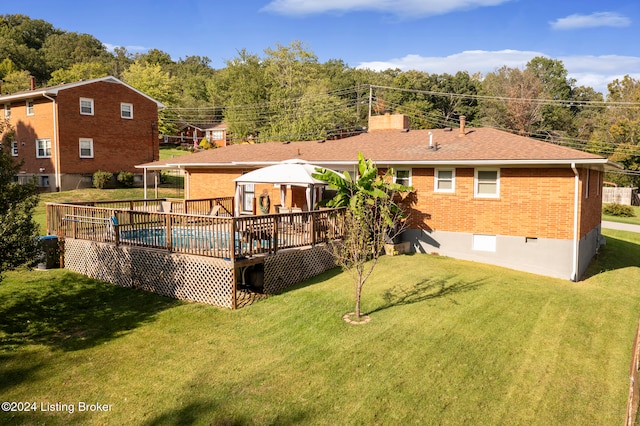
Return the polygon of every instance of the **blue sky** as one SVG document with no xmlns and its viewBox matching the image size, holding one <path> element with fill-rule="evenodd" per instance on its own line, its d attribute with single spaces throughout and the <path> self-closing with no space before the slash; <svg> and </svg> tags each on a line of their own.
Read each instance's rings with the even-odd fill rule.
<svg viewBox="0 0 640 426">
<path fill-rule="evenodd" d="M 416 69 L 430 73 L 480 72 L 484 74 L 502 66 L 523 67 L 534 55 L 562 60 L 569 73 L 578 83 L 606 92 L 606 84 L 627 74 L 640 80 L 640 2 L 627 0 L 271 0 L 9 0 L 1 0 L 0 14 L 24 14 L 34 19 L 42 19 L 65 31 L 91 34 L 109 47 L 124 46 L 133 54 L 155 48 L 168 53 L 176 60 L 192 55 L 208 56 L 213 68 L 220 68 L 241 49 L 260 55 L 264 55 L 264 49 L 299 40 L 323 62 L 332 59 L 341 59 L 351 67 Z"/>
</svg>

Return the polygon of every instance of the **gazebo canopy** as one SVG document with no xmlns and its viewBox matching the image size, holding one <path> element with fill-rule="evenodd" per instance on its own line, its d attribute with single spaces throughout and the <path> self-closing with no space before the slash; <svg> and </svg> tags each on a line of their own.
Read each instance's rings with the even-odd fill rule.
<svg viewBox="0 0 640 426">
<path fill-rule="evenodd" d="M 304 160 L 298 159 L 290 159 L 271 166 L 267 166 L 247 173 L 235 179 L 236 185 L 236 216 L 238 213 L 238 208 L 240 200 L 240 186 L 258 183 L 280 185 L 280 192 L 281 204 L 285 206 L 286 198 L 286 186 L 297 186 L 306 187 L 306 198 L 308 210 L 312 210 L 315 204 L 316 192 L 316 188 L 326 186 L 327 182 L 313 178 L 312 175 L 319 166 L 313 165 Z"/>
<path fill-rule="evenodd" d="M 326 185 L 326 182 L 313 178 L 312 174 L 318 166 L 313 165 L 304 160 L 296 159 L 282 161 L 281 163 L 255 170 L 247 173 L 233 180 L 239 185 L 243 185 L 255 183 L 269 183 L 281 185 L 307 186 Z"/>
</svg>

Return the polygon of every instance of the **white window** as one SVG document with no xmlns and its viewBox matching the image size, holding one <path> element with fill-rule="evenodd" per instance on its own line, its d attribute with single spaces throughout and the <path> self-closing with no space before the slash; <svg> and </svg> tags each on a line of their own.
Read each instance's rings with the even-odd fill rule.
<svg viewBox="0 0 640 426">
<path fill-rule="evenodd" d="M 18 141 L 11 141 L 11 152 L 12 156 L 18 156 Z"/>
<path fill-rule="evenodd" d="M 409 170 L 396 170 L 394 176 L 394 183 L 400 184 L 406 186 L 411 186 L 411 171 Z"/>
<path fill-rule="evenodd" d="M 499 169 L 475 169 L 474 186 L 474 196 L 480 198 L 499 198 L 500 186 L 500 173 Z"/>
<path fill-rule="evenodd" d="M 479 251 L 492 252 L 496 251 L 496 235 L 473 235 L 473 250 Z"/>
<path fill-rule="evenodd" d="M 133 117 L 133 104 L 129 103 L 121 103 L 121 118 L 132 119 Z"/>
<path fill-rule="evenodd" d="M 242 186 L 242 212 L 253 212 L 253 200 L 255 196 L 255 189 L 254 184 L 247 184 Z"/>
<path fill-rule="evenodd" d="M 221 130 L 214 130 L 210 132 L 210 140 L 223 140 L 223 131 Z"/>
<path fill-rule="evenodd" d="M 79 154 L 80 158 L 93 158 L 94 156 L 93 145 L 93 139 L 89 138 L 81 138 L 79 141 Z"/>
<path fill-rule="evenodd" d="M 51 157 L 51 140 L 49 139 L 36 139 L 36 157 L 39 158 L 47 158 Z"/>
<path fill-rule="evenodd" d="M 5 104 L 4 106 L 5 118 L 10 118 L 11 116 L 11 105 L 9 104 Z"/>
<path fill-rule="evenodd" d="M 27 100 L 26 103 L 26 114 L 29 115 L 34 115 L 34 100 Z"/>
<path fill-rule="evenodd" d="M 455 192 L 455 169 L 435 169 L 434 176 L 434 192 Z"/>
<path fill-rule="evenodd" d="M 80 98 L 80 114 L 85 115 L 94 115 L 94 100 L 90 98 Z"/>
</svg>

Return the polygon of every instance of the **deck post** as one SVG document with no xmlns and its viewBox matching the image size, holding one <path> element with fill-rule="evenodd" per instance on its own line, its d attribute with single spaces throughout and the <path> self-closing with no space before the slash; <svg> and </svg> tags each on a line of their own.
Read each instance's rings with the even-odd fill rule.
<svg viewBox="0 0 640 426">
<path fill-rule="evenodd" d="M 310 223 L 311 241 L 311 245 L 314 246 L 316 245 L 316 239 L 315 226 L 316 216 L 314 212 L 310 212 Z"/>
<path fill-rule="evenodd" d="M 279 219 L 279 215 L 274 215 L 273 218 L 273 254 L 277 253 L 278 249 L 278 237 Z"/>
<path fill-rule="evenodd" d="M 166 213 L 165 215 L 164 213 L 165 219 L 165 225 L 166 229 L 165 234 L 165 242 L 166 248 L 170 254 L 172 251 L 172 240 L 171 219 L 171 215 L 170 213 Z"/>
</svg>

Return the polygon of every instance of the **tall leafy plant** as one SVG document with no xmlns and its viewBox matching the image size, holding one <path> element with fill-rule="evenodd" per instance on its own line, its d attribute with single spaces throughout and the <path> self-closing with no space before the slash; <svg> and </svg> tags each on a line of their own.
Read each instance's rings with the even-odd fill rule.
<svg viewBox="0 0 640 426">
<path fill-rule="evenodd" d="M 383 175 L 379 174 L 378 169 L 370 159 L 366 159 L 359 152 L 358 161 L 358 176 L 354 180 L 348 172 L 341 174 L 334 171 L 319 168 L 313 176 L 329 183 L 330 188 L 337 190 L 335 197 L 322 203 L 329 207 L 346 207 L 344 235 L 342 240 L 333 242 L 330 246 L 336 263 L 352 275 L 355 291 L 355 311 L 350 315 L 354 321 L 360 322 L 362 318 L 361 305 L 361 297 L 363 286 L 371 275 L 383 250 L 385 244 L 404 230 L 406 215 L 394 199 L 397 194 L 409 191 L 413 188 L 393 182 L 393 169 L 388 169 Z"/>
</svg>

